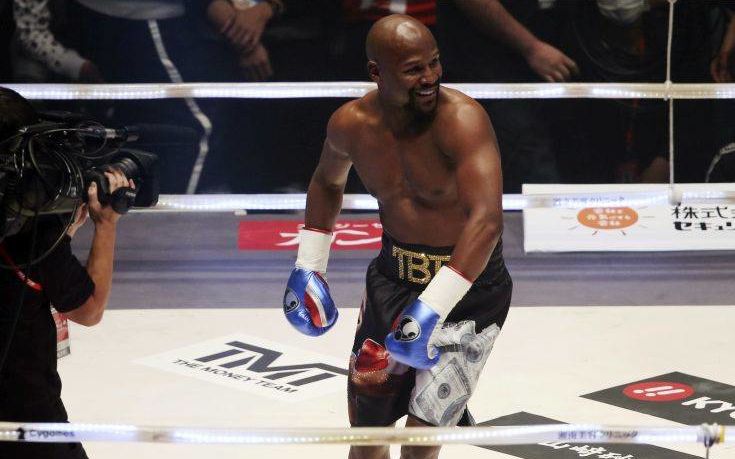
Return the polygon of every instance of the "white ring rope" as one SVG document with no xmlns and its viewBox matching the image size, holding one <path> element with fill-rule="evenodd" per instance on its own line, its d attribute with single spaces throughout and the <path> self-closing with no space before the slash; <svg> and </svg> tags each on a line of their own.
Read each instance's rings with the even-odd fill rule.
<svg viewBox="0 0 735 459">
<path fill-rule="evenodd" d="M 0 422 L 0 441 L 31 442 L 80 442 L 85 441 L 229 444 L 258 445 L 277 445 L 336 444 L 363 445 L 406 444 L 421 446 L 449 444 L 494 445 L 529 444 L 548 442 L 590 443 L 628 443 L 647 444 L 654 443 L 703 444 L 708 447 L 715 444 L 725 443 L 735 435 L 735 426 L 720 426 L 716 424 L 704 424 L 700 426 L 653 427 L 643 426 L 567 425 L 561 424 L 522 426 L 481 427 L 371 428 L 271 428 L 231 429 L 91 424 L 46 423 L 20 423 Z"/>
<path fill-rule="evenodd" d="M 2 85 L 18 92 L 26 98 L 44 100 L 117 100 L 146 99 L 191 98 L 358 98 L 377 87 L 371 82 L 289 82 L 285 83 L 190 83 L 174 84 L 152 83 L 130 84 L 12 84 Z M 457 84 L 449 83 L 443 85 L 459 90 L 476 99 L 555 99 L 578 98 L 610 99 L 735 99 L 735 83 L 515 83 L 469 83 Z"/>
<path fill-rule="evenodd" d="M 161 195 L 157 205 L 150 209 L 133 209 L 138 212 L 163 211 L 188 212 L 228 212 L 242 210 L 266 211 L 283 210 L 299 211 L 305 209 L 306 201 L 306 194 L 280 194 L 226 195 L 217 194 L 211 195 Z M 666 206 L 669 202 L 669 194 L 665 192 L 654 193 L 650 192 L 641 192 L 622 197 L 618 194 L 603 194 L 595 196 L 588 194 L 549 195 L 528 197 L 518 194 L 507 194 L 503 196 L 503 209 L 509 211 L 535 207 L 554 207 L 573 208 L 593 206 L 602 207 L 623 206 L 636 207 L 659 204 Z M 354 211 L 375 211 L 379 209 L 377 200 L 371 196 L 360 194 L 345 194 L 342 209 Z M 732 194 L 735 200 L 735 190 Z"/>
<path fill-rule="evenodd" d="M 660 205 L 708 203 L 735 203 L 735 184 L 678 184 L 672 191 L 667 184 L 638 185 L 616 184 L 614 185 L 577 185 L 573 186 L 555 185 L 544 186 L 548 191 L 523 194 L 504 194 L 503 199 L 503 210 L 514 211 L 530 208 L 574 208 L 597 207 L 642 207 Z M 149 209 L 134 209 L 135 212 L 167 211 L 184 212 L 228 212 L 245 210 L 264 211 L 297 211 L 304 210 L 306 202 L 306 194 L 265 194 L 161 195 L 156 206 Z M 378 203 L 372 196 L 364 194 L 345 194 L 342 209 L 353 211 L 378 211 Z"/>
</svg>

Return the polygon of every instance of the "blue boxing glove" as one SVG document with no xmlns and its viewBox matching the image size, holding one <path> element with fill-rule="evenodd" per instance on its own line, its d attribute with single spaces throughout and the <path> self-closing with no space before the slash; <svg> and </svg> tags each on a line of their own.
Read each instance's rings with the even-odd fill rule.
<svg viewBox="0 0 735 459">
<path fill-rule="evenodd" d="M 469 290 L 472 283 L 454 269 L 445 265 L 440 269 L 421 295 L 411 304 L 403 310 L 397 321 L 396 330 L 385 338 L 386 348 L 394 360 L 417 369 L 429 369 L 438 363 L 440 356 L 439 350 L 433 345 L 435 332 L 441 328 L 447 315 Z"/>
<path fill-rule="evenodd" d="M 300 242 L 296 265 L 289 278 L 284 296 L 283 303 L 284 312 L 287 319 L 298 331 L 310 336 L 318 336 L 326 332 L 335 324 L 338 317 L 338 311 L 331 297 L 327 283 L 324 277 L 332 238 L 332 234 L 303 228 L 300 232 Z"/>
</svg>

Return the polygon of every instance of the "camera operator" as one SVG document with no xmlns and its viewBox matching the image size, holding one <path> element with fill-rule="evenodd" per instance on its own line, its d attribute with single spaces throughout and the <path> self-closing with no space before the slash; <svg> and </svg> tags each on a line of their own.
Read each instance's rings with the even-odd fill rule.
<svg viewBox="0 0 735 459">
<path fill-rule="evenodd" d="M 93 182 L 88 188 L 88 202 L 78 209 L 75 219 L 58 245 L 41 261 L 30 266 L 25 265 L 52 247 L 66 226 L 61 216 L 47 215 L 30 218 L 18 234 L 6 237 L 0 245 L 0 261 L 13 269 L 0 269 L 0 353 L 0 384 L 0 421 L 37 422 L 68 422 L 67 414 L 61 399 L 61 384 L 56 361 L 56 330 L 51 311 L 51 305 L 76 323 L 92 327 L 100 322 L 110 294 L 117 222 L 121 215 L 99 202 L 97 186 Z M 87 458 L 86 453 L 80 443 L 20 443 L 0 441 L 0 455 L 3 459 L 18 458 Z M 0 140 L 11 137 L 23 126 L 37 123 L 38 117 L 30 104 L 18 94 L 0 87 Z M 94 222 L 94 236 L 85 268 L 72 253 L 70 242 L 78 228 L 83 225 L 88 216 Z M 105 172 L 111 192 L 121 187 L 135 187 L 120 171 Z"/>
</svg>

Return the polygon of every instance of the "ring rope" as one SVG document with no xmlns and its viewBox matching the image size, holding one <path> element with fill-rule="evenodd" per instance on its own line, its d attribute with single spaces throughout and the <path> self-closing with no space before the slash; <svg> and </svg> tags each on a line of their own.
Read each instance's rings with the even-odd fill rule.
<svg viewBox="0 0 735 459">
<path fill-rule="evenodd" d="M 363 82 L 289 82 L 285 83 L 192 83 L 91 84 L 9 84 L 5 86 L 18 92 L 27 99 L 46 100 L 119 100 L 143 99 L 193 98 L 357 98 L 376 88 L 375 83 Z M 580 98 L 605 99 L 735 99 L 735 83 L 665 83 L 466 83 L 458 84 L 448 83 L 443 85 L 458 90 L 476 99 L 559 99 Z"/>
<path fill-rule="evenodd" d="M 672 191 L 667 184 L 656 184 L 643 187 L 634 185 L 616 184 L 614 189 L 604 185 L 576 185 L 573 191 L 550 192 L 521 194 L 504 194 L 503 199 L 503 209 L 507 211 L 516 211 L 533 208 L 631 207 L 662 206 L 681 204 L 720 204 L 735 203 L 735 184 L 678 184 Z M 131 212 L 207 212 L 270 211 L 278 210 L 291 211 L 302 211 L 306 204 L 306 193 L 295 194 L 238 194 L 160 195 L 157 205 L 149 209 L 132 209 Z M 379 209 L 377 199 L 366 194 L 344 194 L 342 210 L 361 211 L 375 211 Z M 549 191 L 556 186 L 548 186 Z"/>
<path fill-rule="evenodd" d="M 661 427 L 639 426 L 620 426 L 560 424 L 521 426 L 477 427 L 365 428 L 274 428 L 232 429 L 94 424 L 45 423 L 22 423 L 0 422 L 0 441 L 23 442 L 87 442 L 91 441 L 268 445 L 340 444 L 361 445 L 405 444 L 421 446 L 449 444 L 494 445 L 529 444 L 548 442 L 590 443 L 629 443 L 644 444 L 657 443 L 702 444 L 707 447 L 724 443 L 735 434 L 735 426 L 720 426 L 716 424 L 704 424 L 699 426 Z"/>
<path fill-rule="evenodd" d="M 160 195 L 157 206 L 147 209 L 132 209 L 131 212 L 157 212 L 164 211 L 187 212 L 231 212 L 243 210 L 262 211 L 285 210 L 300 211 L 306 208 L 306 194 L 238 194 L 224 195 L 219 194 L 209 195 Z M 509 211 L 522 210 L 528 208 L 543 207 L 581 208 L 593 205 L 597 207 L 611 207 L 620 206 L 637 207 L 653 205 L 669 205 L 669 193 L 663 192 L 652 192 L 629 193 L 623 198 L 620 193 L 584 194 L 571 194 L 558 195 L 550 194 L 528 197 L 518 194 L 504 194 L 503 199 L 503 209 Z M 378 211 L 379 207 L 377 200 L 370 195 L 362 194 L 344 194 L 342 209 L 356 211 Z M 735 201 L 735 190 L 729 193 Z M 716 196 L 723 196 L 725 192 Z"/>
</svg>

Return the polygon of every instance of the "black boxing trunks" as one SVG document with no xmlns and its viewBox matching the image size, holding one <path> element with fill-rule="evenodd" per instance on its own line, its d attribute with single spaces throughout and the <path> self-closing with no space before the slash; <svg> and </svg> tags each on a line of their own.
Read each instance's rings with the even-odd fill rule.
<svg viewBox="0 0 735 459">
<path fill-rule="evenodd" d="M 466 404 L 474 389 L 483 366 L 508 313 L 512 291 L 512 282 L 502 258 L 502 243 L 499 241 L 486 267 L 465 296 L 450 313 L 435 343 L 442 353 L 439 363 L 429 370 L 416 370 L 392 360 L 384 346 L 384 338 L 395 329 L 395 322 L 402 310 L 416 299 L 444 263 L 449 262 L 452 247 L 432 247 L 400 243 L 384 233 L 381 252 L 369 265 L 366 277 L 366 290 L 360 312 L 350 363 L 348 385 L 348 401 L 350 421 L 353 426 L 388 426 L 407 413 L 430 425 L 443 426 L 455 426 L 465 412 Z"/>
</svg>

